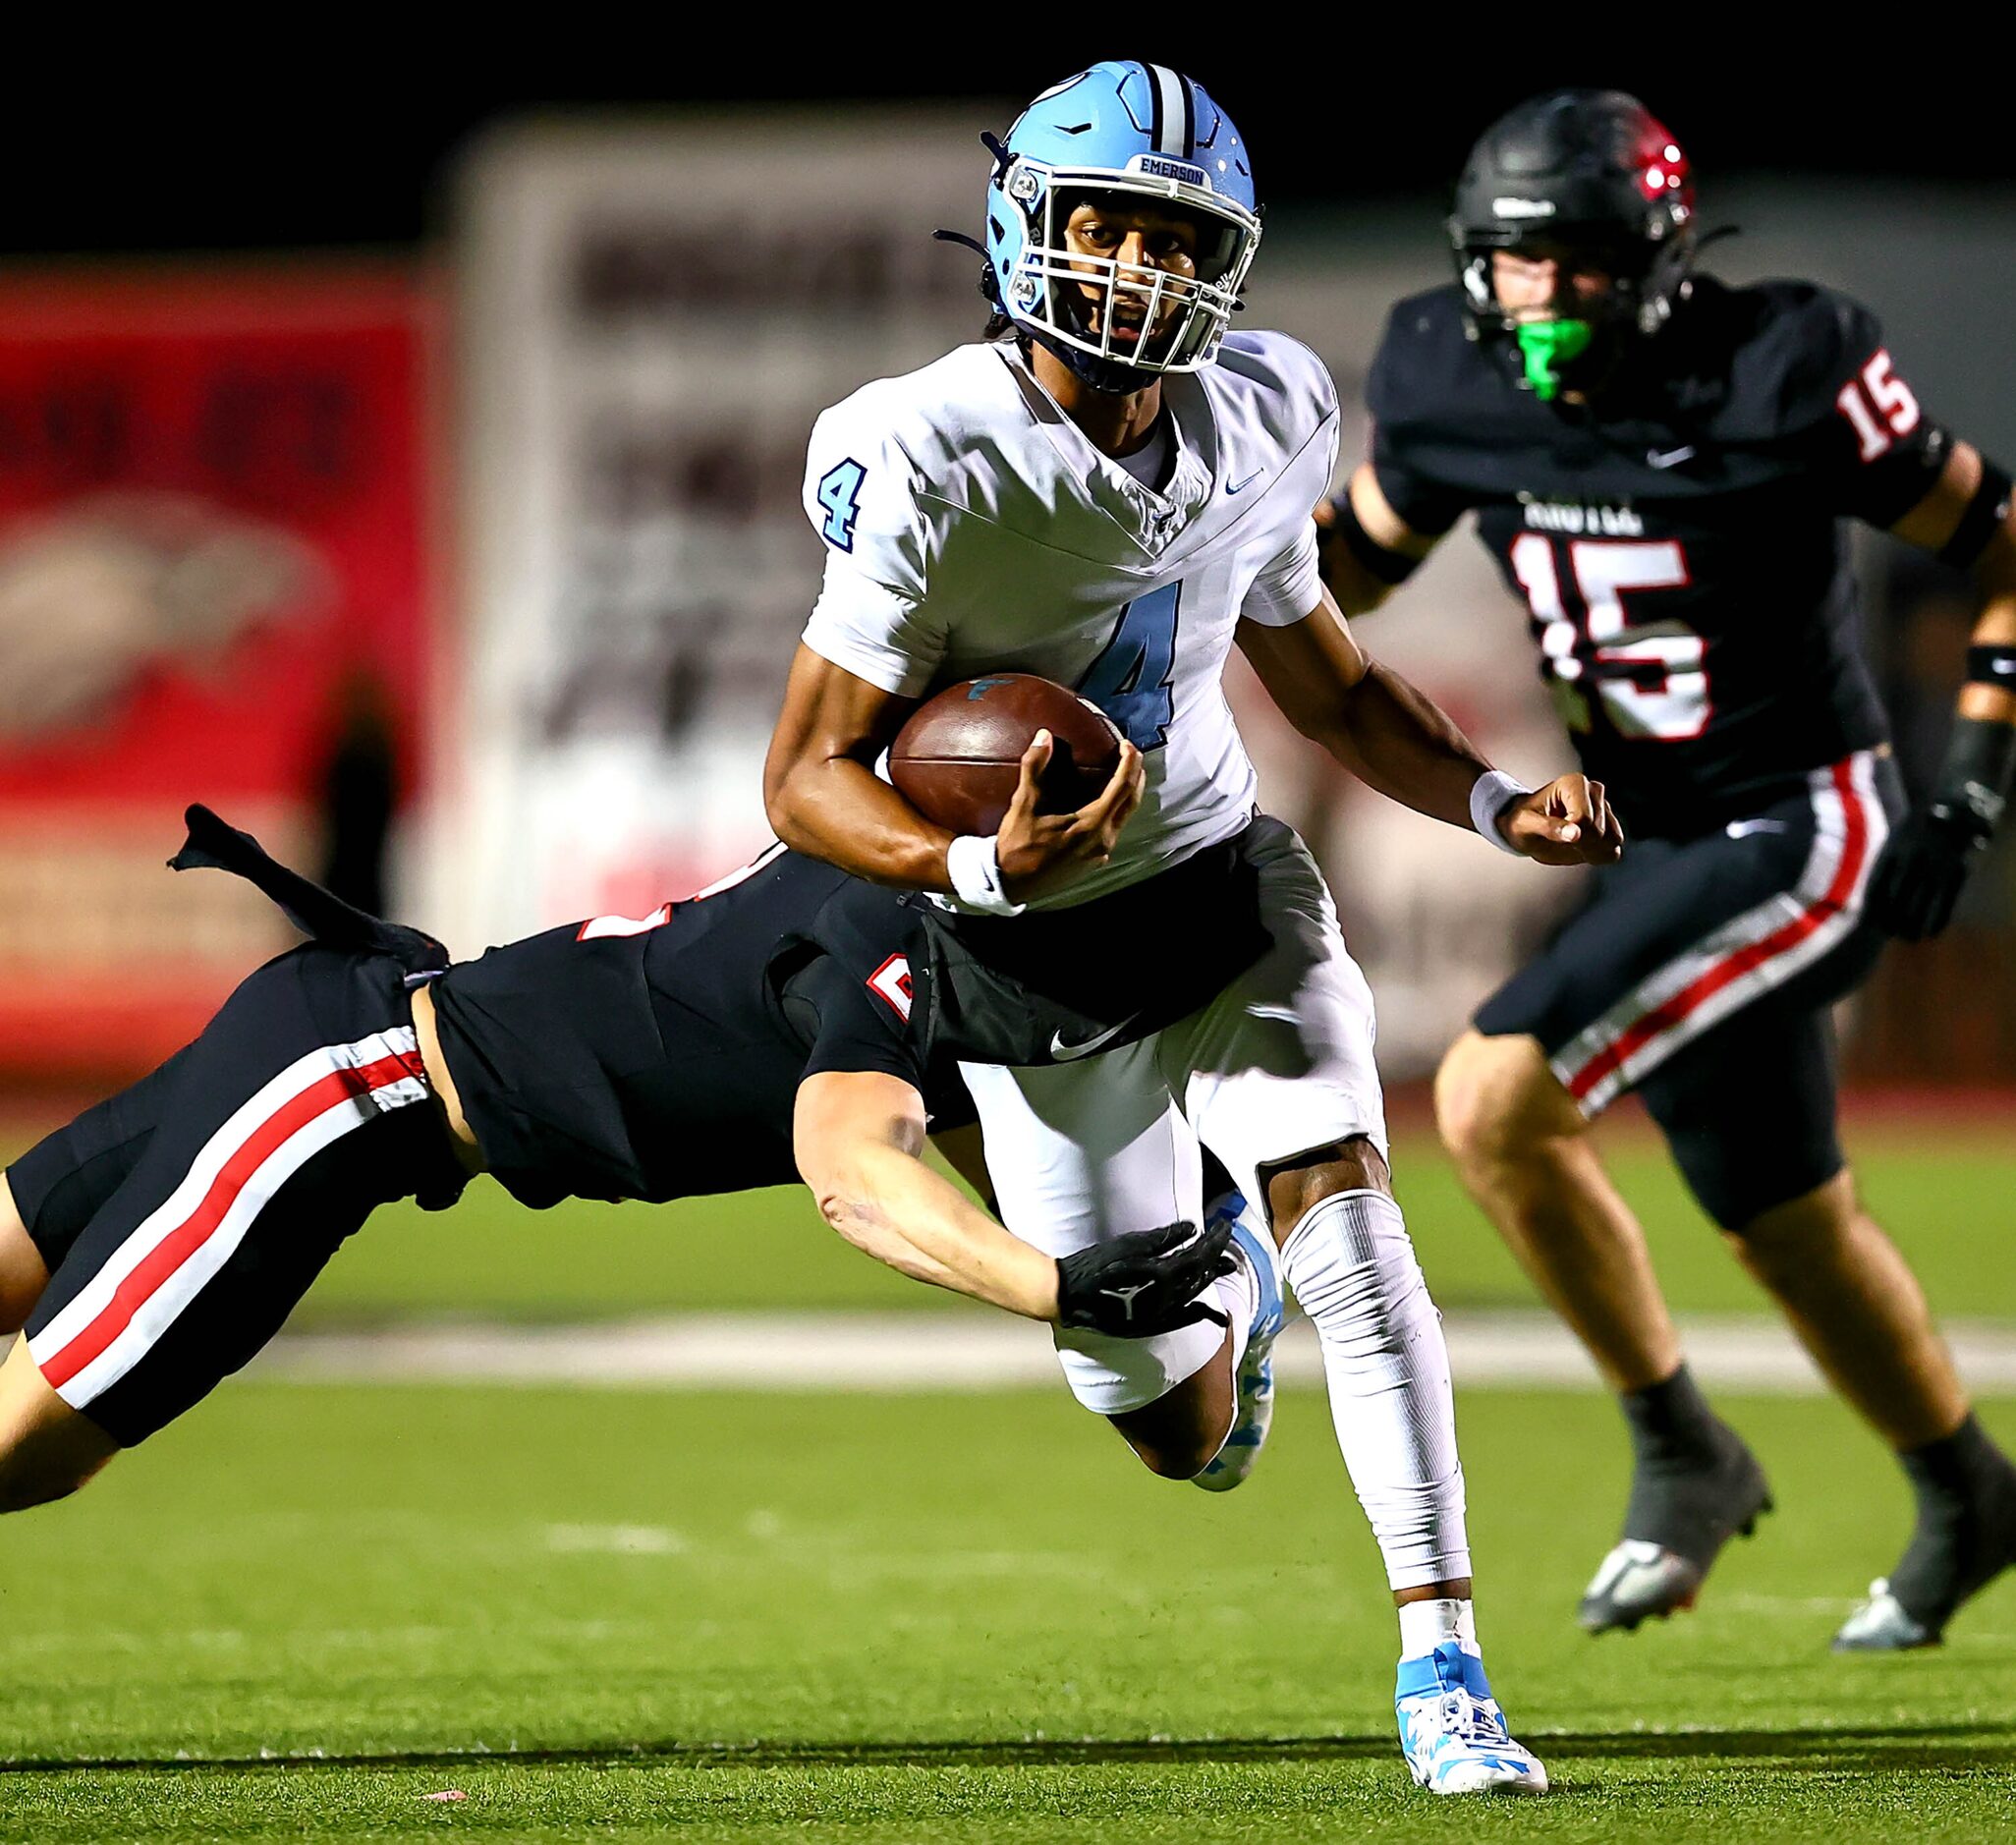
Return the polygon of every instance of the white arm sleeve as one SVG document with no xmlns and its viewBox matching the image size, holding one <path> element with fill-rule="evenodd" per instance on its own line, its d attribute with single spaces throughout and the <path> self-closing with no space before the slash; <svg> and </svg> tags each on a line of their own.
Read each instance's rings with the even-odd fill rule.
<svg viewBox="0 0 2016 1845">
<path fill-rule="evenodd" d="M 858 396 L 821 415 L 812 432 L 804 486 L 806 513 L 827 549 L 823 586 L 801 638 L 809 648 L 856 676 L 891 694 L 915 698 L 927 688 L 945 650 L 945 631 L 925 614 L 927 529 L 918 490 L 923 480 L 903 448 L 865 414 Z"/>
</svg>

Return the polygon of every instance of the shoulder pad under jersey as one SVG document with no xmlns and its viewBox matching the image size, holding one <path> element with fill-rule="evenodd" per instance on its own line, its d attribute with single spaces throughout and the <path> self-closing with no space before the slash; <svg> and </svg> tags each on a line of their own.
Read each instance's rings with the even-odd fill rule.
<svg viewBox="0 0 2016 1845">
<path fill-rule="evenodd" d="M 1829 428 L 1838 419 L 1838 398 L 1844 387 L 1876 361 L 1884 346 L 1881 325 L 1873 311 L 1855 300 L 1811 282 L 1778 280 L 1725 292 L 1737 342 L 1729 357 L 1729 397 L 1719 419 L 1728 438 L 1753 440 L 1793 439 L 1818 428 Z"/>
</svg>

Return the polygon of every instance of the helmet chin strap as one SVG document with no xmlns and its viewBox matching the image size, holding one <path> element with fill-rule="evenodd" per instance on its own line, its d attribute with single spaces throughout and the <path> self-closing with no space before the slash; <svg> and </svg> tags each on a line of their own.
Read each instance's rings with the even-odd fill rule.
<svg viewBox="0 0 2016 1845">
<path fill-rule="evenodd" d="M 1046 329 L 1022 323 L 1021 330 L 1050 353 L 1078 377 L 1093 389 L 1104 394 L 1126 396 L 1141 391 L 1159 381 L 1163 374 L 1128 365 L 1123 362 L 1087 353 L 1058 338 L 1046 337 Z"/>
<path fill-rule="evenodd" d="M 1520 322 L 1513 333 L 1523 361 L 1525 382 L 1542 402 L 1551 402 L 1563 388 L 1563 369 L 1587 353 L 1596 335 L 1593 322 L 1578 317 Z"/>
</svg>

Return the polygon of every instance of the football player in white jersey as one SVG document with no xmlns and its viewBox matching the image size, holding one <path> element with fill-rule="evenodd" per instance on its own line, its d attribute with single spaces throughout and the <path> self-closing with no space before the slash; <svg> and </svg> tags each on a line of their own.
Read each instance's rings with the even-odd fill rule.
<svg viewBox="0 0 2016 1845">
<path fill-rule="evenodd" d="M 1256 777 L 1226 705 L 1220 673 L 1235 641 L 1291 721 L 1384 794 L 1545 864 L 1613 860 L 1621 843 L 1598 787 L 1576 775 L 1529 792 L 1491 768 L 1429 701 L 1360 650 L 1319 581 L 1311 507 L 1330 484 L 1339 434 L 1334 387 L 1316 358 L 1283 335 L 1225 333 L 1260 233 L 1246 146 L 1203 87 L 1166 67 L 1123 61 L 1097 65 L 1036 98 L 993 153 L 984 244 L 991 336 L 907 376 L 869 384 L 819 418 L 811 443 L 806 505 L 827 547 L 825 583 L 797 653 L 765 774 L 768 810 L 780 838 L 862 876 L 938 895 L 943 904 L 918 999 L 937 1047 L 963 1055 L 1005 1222 L 1053 1253 L 1201 1210 L 1200 1140 L 1264 1212 L 1265 1230 L 1240 1229 L 1241 1266 L 1219 1286 L 1229 1331 L 1204 1323 L 1150 1341 L 1060 1336 L 1068 1382 L 1158 1473 L 1221 1489 L 1244 1479 L 1264 1432 L 1283 1272 L 1320 1335 L 1338 1437 L 1400 1604 L 1399 1723 L 1410 1771 L 1436 1792 L 1544 1791 L 1545 1770 L 1507 1731 L 1479 1657 L 1445 1349 L 1389 1180 L 1370 991 L 1344 946 L 1322 875 L 1293 831 L 1258 814 Z M 1024 762 L 1024 790 L 995 837 L 952 837 L 876 777 L 876 760 L 916 701 L 940 685 L 998 670 L 1031 671 L 1074 687 L 1112 717 L 1130 743 L 1106 796 L 1077 816 L 1036 816 L 1033 790 L 1049 746 L 1040 734 Z"/>
</svg>

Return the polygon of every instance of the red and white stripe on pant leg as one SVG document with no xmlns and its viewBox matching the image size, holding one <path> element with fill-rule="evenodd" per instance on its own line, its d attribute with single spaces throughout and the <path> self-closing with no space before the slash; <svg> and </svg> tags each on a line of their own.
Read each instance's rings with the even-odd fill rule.
<svg viewBox="0 0 2016 1845">
<path fill-rule="evenodd" d="M 1837 946 L 1856 926 L 1870 867 L 1889 829 L 1875 784 L 1873 754 L 1864 751 L 1809 777 L 1816 823 L 1814 846 L 1797 884 L 1722 924 L 1659 970 L 1556 1053 L 1551 1067 L 1586 1114 L 1593 1116 L 1675 1051 L 1763 993 L 1780 985 Z"/>
<path fill-rule="evenodd" d="M 252 1222 L 285 1183 L 316 1153 L 385 1112 L 429 1096 L 414 1030 L 399 1028 L 350 1043 L 316 1048 L 278 1074 L 233 1113 L 206 1142 L 170 1197 L 140 1223 L 104 1265 L 30 1342 L 30 1355 L 52 1387 L 74 1408 L 84 1408 L 139 1362 L 237 1249 Z"/>
</svg>

